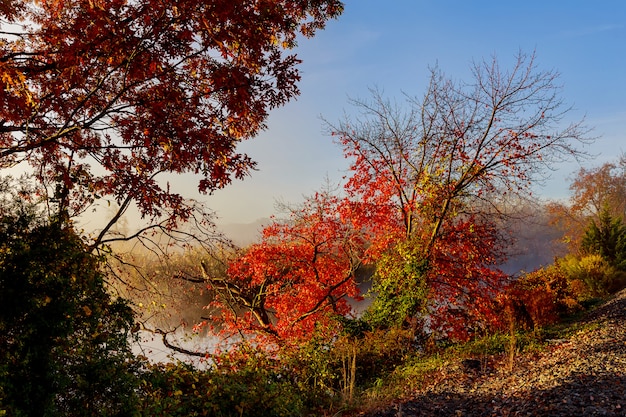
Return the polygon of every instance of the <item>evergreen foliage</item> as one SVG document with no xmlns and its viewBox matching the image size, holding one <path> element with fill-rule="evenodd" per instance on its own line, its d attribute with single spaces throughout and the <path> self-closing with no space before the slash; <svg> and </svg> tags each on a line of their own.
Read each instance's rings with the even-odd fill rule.
<svg viewBox="0 0 626 417">
<path fill-rule="evenodd" d="M 424 312 L 427 302 L 428 289 L 426 283 L 426 274 L 428 267 L 428 263 L 422 256 L 421 248 L 412 241 L 405 241 L 398 244 L 391 250 L 380 257 L 377 263 L 371 292 L 374 297 L 373 302 L 365 313 L 364 320 L 376 328 L 402 326 L 407 319 Z"/>
<path fill-rule="evenodd" d="M 624 225 L 622 218 L 611 214 L 609 207 L 605 205 L 600 213 L 597 221 L 591 221 L 583 236 L 581 246 L 584 252 L 590 254 L 599 254 L 613 266 L 621 270 L 626 270 L 626 225 Z"/>
<path fill-rule="evenodd" d="M 136 374 L 129 345 L 129 335 L 134 322 L 132 312 L 126 301 L 112 298 L 106 289 L 98 258 L 87 252 L 83 242 L 70 227 L 55 221 L 48 223 L 38 220 L 33 211 L 25 209 L 18 217 L 6 212 L 0 220 L 0 413 L 13 416 L 132 416 L 136 410 Z"/>
</svg>

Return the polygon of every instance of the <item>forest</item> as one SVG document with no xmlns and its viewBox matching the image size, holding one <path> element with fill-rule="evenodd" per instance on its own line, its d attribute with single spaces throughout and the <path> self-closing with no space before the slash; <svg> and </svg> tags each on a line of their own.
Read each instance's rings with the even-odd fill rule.
<svg viewBox="0 0 626 417">
<path fill-rule="evenodd" d="M 268 416 L 349 415 L 399 397 L 424 381 L 450 354 L 471 365 L 486 351 L 502 355 L 512 370 L 519 354 L 546 344 L 558 324 L 585 311 L 626 287 L 626 156 L 579 171 L 570 179 L 568 201 L 537 198 L 532 191 L 559 162 L 590 159 L 584 147 L 596 140 L 584 120 L 564 123 L 571 109 L 562 99 L 558 72 L 540 69 L 535 53 L 518 52 L 510 66 L 494 57 L 473 62 L 469 78 L 461 81 L 432 66 L 423 96 L 388 97 L 382 89 L 371 88 L 367 99 L 349 99 L 352 111 L 341 118 L 323 120 L 324 128 L 350 166 L 341 183 L 328 181 L 301 201 L 281 204 L 282 215 L 270 219 L 255 242 L 239 246 L 219 229 L 210 207 L 171 188 L 168 176 L 192 174 L 201 193 L 210 194 L 256 172 L 254 156 L 240 152 L 240 143 L 264 132 L 271 111 L 297 99 L 300 61 L 293 50 L 340 16 L 345 6 L 338 0 L 207 1 L 171 0 L 3 0 L 0 4 L 0 165 L 0 374 L 0 416 Z M 171 355 L 155 361 L 145 344 L 146 337 L 163 345 Z M 79 225 L 87 216 L 98 217 L 98 229 L 88 231 Z M 131 214 L 142 218 L 140 228 L 127 223 Z"/>
</svg>

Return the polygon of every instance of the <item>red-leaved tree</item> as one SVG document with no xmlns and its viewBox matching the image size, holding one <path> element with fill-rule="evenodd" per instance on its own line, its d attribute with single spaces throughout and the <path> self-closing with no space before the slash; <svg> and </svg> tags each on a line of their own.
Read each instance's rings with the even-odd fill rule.
<svg viewBox="0 0 626 417">
<path fill-rule="evenodd" d="M 255 335 L 257 341 L 272 342 L 298 341 L 316 331 L 335 330 L 332 316 L 350 314 L 345 296 L 358 297 L 356 273 L 363 264 L 375 268 L 373 287 L 376 298 L 364 317 L 373 324 L 382 326 L 415 324 L 414 317 L 428 315 L 431 328 L 450 338 L 464 339 L 486 327 L 503 325 L 496 299 L 511 279 L 498 268 L 505 259 L 508 235 L 498 227 L 508 196 L 523 197 L 543 170 L 570 156 L 581 156 L 575 145 L 586 141 L 584 129 L 579 123 L 560 128 L 559 123 L 566 111 L 557 97 L 556 73 L 537 71 L 533 56 L 520 55 L 511 71 L 501 71 L 496 61 L 474 65 L 474 84 L 454 83 L 435 70 L 423 100 L 409 99 L 408 112 L 375 93 L 373 102 L 355 101 L 362 114 L 330 128 L 352 164 L 341 199 L 326 192 L 309 199 L 301 210 L 293 210 L 290 222 L 274 224 L 264 230 L 263 242 L 253 246 L 231 265 L 227 278 L 206 277 L 210 287 L 222 295 L 212 305 L 219 313 L 213 317 L 228 331 Z"/>
<path fill-rule="evenodd" d="M 496 224 L 509 196 L 527 196 L 533 182 L 555 163 L 569 157 L 582 155 L 575 144 L 586 142 L 585 130 L 580 123 L 560 126 L 567 112 L 558 96 L 557 73 L 538 70 L 533 57 L 520 54 L 510 71 L 501 69 L 497 61 L 476 63 L 472 68 L 473 80 L 469 83 L 455 82 L 434 69 L 423 99 L 408 97 L 406 108 L 391 102 L 374 90 L 372 101 L 354 101 L 358 114 L 336 125 L 329 124 L 329 129 L 343 148 L 345 156 L 353 161 L 346 186 L 347 197 L 362 207 L 362 219 L 373 222 L 367 227 L 375 231 L 381 223 L 399 222 L 403 229 L 403 240 L 416 247 L 406 264 L 377 274 L 373 285 L 380 295 L 373 306 L 383 310 L 379 315 L 393 317 L 398 308 L 410 307 L 405 310 L 408 319 L 425 309 L 441 331 L 454 337 L 466 338 L 469 330 L 493 320 L 491 300 L 507 281 L 507 276 L 497 269 L 503 258 L 506 242 Z M 408 276 L 425 282 L 427 305 L 411 298 L 393 280 L 406 280 Z M 422 286 L 405 286 L 410 292 Z M 398 253 L 408 253 L 405 246 Z M 424 263 L 414 263 L 417 257 Z"/>
<path fill-rule="evenodd" d="M 255 136 L 264 126 L 269 110 L 283 104 L 298 94 L 298 58 L 288 51 L 295 45 L 298 34 L 310 36 L 343 10 L 339 0 L 215 0 L 207 1 L 185 0 L 44 0 L 40 1 L 10 0 L 0 4 L 0 164 L 4 167 L 26 162 L 57 204 L 61 213 L 70 217 L 82 212 L 99 197 L 108 197 L 120 206 L 95 243 L 106 242 L 105 234 L 126 210 L 134 205 L 148 221 L 166 217 L 162 225 L 169 229 L 191 216 L 194 208 L 160 177 L 165 173 L 190 173 L 198 175 L 200 192 L 211 192 L 247 175 L 255 163 L 248 156 L 237 151 L 238 142 Z"/>
<path fill-rule="evenodd" d="M 262 241 L 248 248 L 243 255 L 232 262 L 226 277 L 213 277 L 208 272 L 204 274 L 209 289 L 217 294 L 215 301 L 208 307 L 212 312 L 212 320 L 226 336 L 239 335 L 249 336 L 257 342 L 270 346 L 292 344 L 311 337 L 313 333 L 332 334 L 336 329 L 336 317 L 348 315 L 352 312 L 349 299 L 359 300 L 357 273 L 370 256 L 372 235 L 367 230 L 356 228 L 346 213 L 351 212 L 344 207 L 345 202 L 329 191 L 321 191 L 311 197 L 300 207 L 290 209 L 290 218 L 285 221 L 276 221 L 264 229 Z"/>
</svg>

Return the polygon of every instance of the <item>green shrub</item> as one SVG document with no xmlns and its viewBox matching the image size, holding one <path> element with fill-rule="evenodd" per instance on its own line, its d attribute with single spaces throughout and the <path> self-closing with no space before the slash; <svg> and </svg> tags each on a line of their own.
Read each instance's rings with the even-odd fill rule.
<svg viewBox="0 0 626 417">
<path fill-rule="evenodd" d="M 591 221 L 582 238 L 581 247 L 584 253 L 588 255 L 599 255 L 611 266 L 621 270 L 626 270 L 626 228 L 621 217 L 613 216 L 609 206 L 605 205 L 599 214 L 597 221 Z"/>
<path fill-rule="evenodd" d="M 179 363 L 160 364 L 148 366 L 142 377 L 140 394 L 143 402 L 141 406 L 141 415 L 148 417 L 204 416 L 227 417 L 234 416 L 267 417 L 299 416 L 304 414 L 305 406 L 302 392 L 293 383 L 292 375 L 280 368 L 279 363 L 260 352 L 234 352 L 219 358 L 219 365 L 207 370 L 201 370 L 187 364 Z"/>
<path fill-rule="evenodd" d="M 132 311 L 124 300 L 113 298 L 106 290 L 98 259 L 89 253 L 82 241 L 69 226 L 58 223 L 47 224 L 32 217 L 6 214 L 0 219 L 0 409 L 9 416 L 133 416 L 136 409 L 135 385 L 135 367 L 128 342 L 133 322 Z"/>
<path fill-rule="evenodd" d="M 599 254 L 592 254 L 579 258 L 572 255 L 567 256 L 559 260 L 558 265 L 563 270 L 566 275 L 571 287 L 577 291 L 577 295 L 580 301 L 592 298 L 602 297 L 620 290 L 626 282 L 626 273 L 611 265 L 609 261 Z M 580 285 L 581 281 L 584 285 L 584 287 Z"/>
<path fill-rule="evenodd" d="M 398 244 L 390 251 L 382 255 L 377 262 L 371 290 L 371 296 L 375 297 L 372 303 L 365 313 L 363 319 L 374 327 L 397 327 L 403 325 L 417 314 L 423 312 L 427 304 L 428 288 L 425 278 L 429 263 L 423 258 L 423 253 L 419 245 L 411 241 L 406 241 Z"/>
<path fill-rule="evenodd" d="M 283 355 L 281 359 L 294 385 L 302 395 L 302 400 L 306 410 L 337 409 L 350 408 L 361 400 L 364 393 L 394 371 L 415 349 L 412 330 L 396 328 L 371 330 L 367 325 L 361 326 L 364 322 L 359 320 L 347 321 L 352 324 L 349 331 L 332 340 L 313 337 L 310 342 Z"/>
</svg>

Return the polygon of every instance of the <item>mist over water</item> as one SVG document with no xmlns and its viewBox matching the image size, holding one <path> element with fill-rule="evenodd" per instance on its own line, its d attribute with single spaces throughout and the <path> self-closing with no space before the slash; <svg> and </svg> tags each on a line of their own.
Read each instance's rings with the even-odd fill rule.
<svg viewBox="0 0 626 417">
<path fill-rule="evenodd" d="M 131 342 L 133 354 L 144 357 L 151 363 L 181 362 L 191 364 L 200 368 L 207 367 L 212 364 L 210 358 L 204 358 L 175 351 L 166 346 L 162 340 L 162 335 L 154 334 L 147 331 L 139 331 L 137 335 L 138 339 Z M 193 352 L 206 352 L 211 354 L 214 350 L 219 339 L 195 334 L 186 329 L 180 329 L 175 332 L 168 335 L 168 342 L 174 345 Z"/>
<path fill-rule="evenodd" d="M 508 250 L 508 259 L 500 268 L 505 272 L 513 276 L 517 276 L 523 273 L 533 271 L 539 268 L 553 263 L 556 257 L 564 256 L 567 252 L 567 246 L 561 241 L 563 233 L 550 224 L 548 217 L 544 212 L 539 212 L 534 215 L 521 219 L 511 225 L 512 237 L 511 247 Z"/>
</svg>

